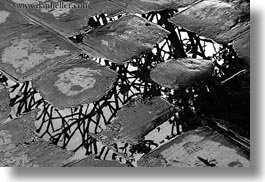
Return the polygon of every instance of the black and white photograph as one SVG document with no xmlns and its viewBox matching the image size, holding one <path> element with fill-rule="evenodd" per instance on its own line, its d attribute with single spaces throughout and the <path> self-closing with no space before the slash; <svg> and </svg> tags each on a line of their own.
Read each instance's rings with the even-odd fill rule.
<svg viewBox="0 0 265 182">
<path fill-rule="evenodd" d="M 250 109 L 250 0 L 0 0 L 0 167 L 26 167 L 30 168 L 47 167 L 73 168 L 77 167 L 154 168 L 211 168 L 247 168 L 252 165 L 250 127 Z"/>
</svg>

